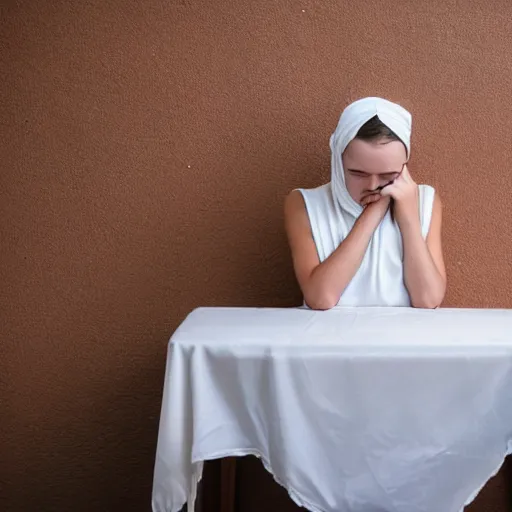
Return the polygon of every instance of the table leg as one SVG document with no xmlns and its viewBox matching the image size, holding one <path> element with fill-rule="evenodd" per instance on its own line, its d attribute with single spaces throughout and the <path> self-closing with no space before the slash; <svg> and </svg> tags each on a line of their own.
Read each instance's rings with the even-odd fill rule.
<svg viewBox="0 0 512 512">
<path fill-rule="evenodd" d="M 236 480 L 236 457 L 221 459 L 221 485 L 220 508 L 220 512 L 235 512 L 235 502 Z"/>
</svg>

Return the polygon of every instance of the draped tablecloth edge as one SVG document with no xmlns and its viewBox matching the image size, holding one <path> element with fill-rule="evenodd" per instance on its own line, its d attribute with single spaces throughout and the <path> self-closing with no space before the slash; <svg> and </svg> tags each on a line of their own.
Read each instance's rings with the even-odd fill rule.
<svg viewBox="0 0 512 512">
<path fill-rule="evenodd" d="M 192 463 L 197 464 L 205 461 L 221 459 L 227 457 L 235 457 L 254 456 L 260 459 L 265 469 L 274 479 L 279 485 L 285 489 L 292 500 L 299 506 L 305 508 L 311 512 L 331 512 L 312 503 L 302 496 L 292 485 L 283 483 L 275 474 L 268 459 L 260 450 L 254 449 L 230 449 L 194 457 Z M 470 505 L 492 477 L 493 478 L 497 474 L 504 464 L 506 457 L 512 454 L 512 440 L 510 440 L 508 446 L 505 450 L 500 462 L 494 471 L 492 471 L 479 488 L 470 494 L 461 509 L 462 512 L 466 506 Z M 199 480 L 202 478 L 199 475 Z M 192 509 L 187 512 L 192 512 Z"/>
<path fill-rule="evenodd" d="M 310 502 L 301 496 L 301 493 L 294 489 L 291 485 L 283 483 L 275 474 L 267 457 L 260 451 L 256 449 L 231 449 L 212 453 L 202 456 L 197 456 L 191 461 L 194 463 L 198 463 L 202 461 L 213 460 L 229 457 L 235 457 L 254 456 L 261 460 L 262 463 L 267 472 L 273 477 L 276 482 L 287 491 L 290 497 L 297 505 L 307 509 L 311 512 L 330 512 Z"/>
<path fill-rule="evenodd" d="M 497 474 L 503 466 L 505 462 L 507 456 L 512 455 L 512 437 L 508 442 L 507 446 L 504 451 L 504 455 L 501 457 L 500 461 L 495 470 L 491 472 L 480 487 L 471 494 L 465 502 L 464 506 L 461 511 L 467 506 L 471 504 L 480 492 L 485 486 L 489 481 L 492 478 L 497 475 Z"/>
</svg>

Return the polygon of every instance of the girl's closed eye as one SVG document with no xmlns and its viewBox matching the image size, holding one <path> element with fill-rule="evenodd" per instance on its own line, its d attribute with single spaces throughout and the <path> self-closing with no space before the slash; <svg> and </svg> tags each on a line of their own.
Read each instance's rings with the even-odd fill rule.
<svg viewBox="0 0 512 512">
<path fill-rule="evenodd" d="M 382 174 L 381 177 L 383 180 L 384 181 L 393 181 L 401 174 L 397 172 L 394 172 L 390 173 Z"/>
<path fill-rule="evenodd" d="M 350 174 L 355 177 L 358 178 L 365 178 L 369 175 L 368 174 L 360 171 L 350 171 Z"/>
</svg>

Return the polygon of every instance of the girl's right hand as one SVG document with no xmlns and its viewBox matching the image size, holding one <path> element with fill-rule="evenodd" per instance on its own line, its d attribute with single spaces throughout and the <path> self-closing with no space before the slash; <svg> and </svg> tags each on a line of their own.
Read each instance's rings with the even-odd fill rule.
<svg viewBox="0 0 512 512">
<path fill-rule="evenodd" d="M 382 196 L 380 193 L 367 196 L 361 201 L 361 205 L 362 205 L 364 209 L 362 215 L 366 216 L 370 216 L 379 222 L 383 219 L 387 212 L 389 208 L 391 200 L 390 196 Z"/>
</svg>

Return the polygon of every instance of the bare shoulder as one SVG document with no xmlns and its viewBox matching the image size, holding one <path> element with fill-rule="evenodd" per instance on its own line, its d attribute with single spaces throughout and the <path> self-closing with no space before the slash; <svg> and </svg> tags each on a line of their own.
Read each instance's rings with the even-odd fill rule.
<svg viewBox="0 0 512 512">
<path fill-rule="evenodd" d="M 427 237 L 427 245 L 436 266 L 436 267 L 446 283 L 446 271 L 443 254 L 442 243 L 442 202 L 440 196 L 436 190 L 434 198 L 431 221 L 429 231 Z"/>
<path fill-rule="evenodd" d="M 420 190 L 420 194 L 428 197 L 432 193 L 433 201 L 433 208 L 440 209 L 442 208 L 442 204 L 440 195 L 437 189 L 432 186 L 428 184 L 423 183 L 418 185 L 418 187 Z"/>
<path fill-rule="evenodd" d="M 286 196 L 284 205 L 285 211 L 285 215 L 296 215 L 294 214 L 305 212 L 305 203 L 302 194 L 299 190 L 293 190 Z"/>
<path fill-rule="evenodd" d="M 436 223 L 440 224 L 441 223 L 443 206 L 441 198 L 437 190 L 435 192 L 432 209 L 432 222 L 430 223 Z"/>
<path fill-rule="evenodd" d="M 443 206 L 441 198 L 439 192 L 435 188 L 430 185 L 426 184 L 419 185 L 421 195 L 429 197 L 427 200 L 427 204 L 429 204 L 429 199 L 432 198 L 431 206 L 430 219 L 430 225 L 429 232 L 435 231 L 440 228 L 442 216 L 442 212 Z"/>
<path fill-rule="evenodd" d="M 313 239 L 309 218 L 304 199 L 300 191 L 294 190 L 288 194 L 285 200 L 285 225 L 287 236 L 292 254 L 295 272 L 301 288 L 303 288 L 312 271 L 319 263 L 318 256 L 315 243 Z"/>
<path fill-rule="evenodd" d="M 436 209 L 441 210 L 442 208 L 442 201 L 439 192 L 436 190 L 435 189 L 433 208 Z"/>
<path fill-rule="evenodd" d="M 301 192 L 298 190 L 294 190 L 286 196 L 284 206 L 284 211 L 286 228 L 288 232 L 298 230 L 302 231 L 305 227 L 309 232 L 309 219 L 308 217 L 304 199 Z"/>
</svg>

